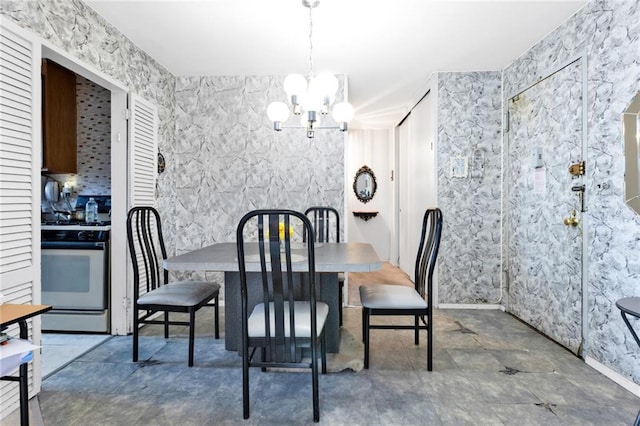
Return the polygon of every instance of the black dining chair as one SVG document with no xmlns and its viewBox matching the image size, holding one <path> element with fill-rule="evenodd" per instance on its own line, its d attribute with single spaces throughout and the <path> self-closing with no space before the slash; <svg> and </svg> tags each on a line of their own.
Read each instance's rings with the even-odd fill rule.
<svg viewBox="0 0 640 426">
<path fill-rule="evenodd" d="M 640 340 L 635 330 L 629 320 L 627 315 L 633 316 L 636 320 L 640 318 L 640 297 L 624 297 L 616 301 L 616 305 L 620 312 L 623 320 L 629 330 L 637 345 L 640 347 Z M 640 410 L 637 414 L 633 426 L 640 426 Z"/>
<path fill-rule="evenodd" d="M 426 210 L 423 219 L 421 235 L 416 259 L 414 287 L 388 284 L 376 284 L 359 287 L 362 309 L 364 353 L 364 368 L 369 369 L 369 339 L 370 329 L 414 329 L 414 344 L 419 345 L 419 330 L 427 329 L 427 363 L 428 371 L 432 371 L 433 339 L 433 274 L 438 253 L 442 227 L 442 212 L 437 208 Z M 414 325 L 398 324 L 371 324 L 371 316 L 375 315 L 390 316 L 414 316 Z"/>
<path fill-rule="evenodd" d="M 249 368 L 258 367 L 264 371 L 268 368 L 306 368 L 311 370 L 312 381 L 313 421 L 319 421 L 318 351 L 319 346 L 322 365 L 322 374 L 326 373 L 326 346 L 324 329 L 329 310 L 328 304 L 316 301 L 316 283 L 314 245 L 312 239 L 307 240 L 302 250 L 291 241 L 296 228 L 306 234 L 314 231 L 310 222 L 302 213 L 289 210 L 256 210 L 246 214 L 240 221 L 237 228 L 237 252 L 241 285 L 243 396 L 243 417 L 248 420 L 250 411 L 249 394 Z M 258 286 L 248 288 L 248 273 L 260 275 Z M 259 270 L 248 270 L 247 263 L 259 264 Z M 292 253 L 292 244 L 296 247 L 296 253 Z"/>
<path fill-rule="evenodd" d="M 333 242 L 340 243 L 340 217 L 338 212 L 334 207 L 315 206 L 309 208 L 305 211 L 305 215 L 309 218 L 313 226 L 313 236 L 316 242 L 321 243 L 325 243 Z M 345 280 L 345 273 L 339 273 L 338 278 L 339 290 L 338 295 L 339 317 L 339 325 L 342 326 L 343 322 L 343 314 L 342 310 L 343 302 L 343 291 Z M 307 241 L 308 236 L 305 234 L 302 241 Z"/>
<path fill-rule="evenodd" d="M 167 258 L 163 237 L 160 218 L 157 210 L 152 207 L 143 206 L 130 209 L 127 218 L 127 234 L 129 250 L 132 261 L 134 284 L 133 313 L 133 361 L 138 362 L 139 330 L 141 324 L 159 324 L 164 326 L 164 337 L 169 338 L 169 325 L 185 325 L 189 327 L 188 366 L 194 366 L 195 314 L 202 306 L 214 306 L 214 318 L 215 338 L 219 339 L 219 284 L 199 281 L 183 281 L 169 282 L 168 271 L 163 268 L 161 262 Z M 188 321 L 171 320 L 169 312 L 188 313 Z M 157 313 L 164 313 L 163 319 L 156 319 Z"/>
</svg>

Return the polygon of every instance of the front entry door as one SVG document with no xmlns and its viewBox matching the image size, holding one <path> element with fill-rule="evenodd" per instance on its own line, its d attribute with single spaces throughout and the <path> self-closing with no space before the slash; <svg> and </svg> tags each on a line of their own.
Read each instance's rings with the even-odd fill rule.
<svg viewBox="0 0 640 426">
<path fill-rule="evenodd" d="M 579 166 L 575 166 L 570 174 L 569 168 L 572 163 L 581 163 L 583 154 L 583 103 L 582 60 L 577 60 L 508 100 L 507 165 L 506 175 L 507 201 L 506 232 L 507 236 L 508 310 L 521 319 L 578 355 L 582 348 L 583 295 L 582 259 L 583 255 L 583 177 Z"/>
</svg>

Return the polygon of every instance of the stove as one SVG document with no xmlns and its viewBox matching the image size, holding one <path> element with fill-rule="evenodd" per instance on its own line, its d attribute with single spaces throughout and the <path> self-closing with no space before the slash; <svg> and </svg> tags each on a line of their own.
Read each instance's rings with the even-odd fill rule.
<svg viewBox="0 0 640 426">
<path fill-rule="evenodd" d="M 41 273 L 42 303 L 54 306 L 46 315 L 42 315 L 42 330 L 62 332 L 97 332 L 108 333 L 110 329 L 109 298 L 110 290 L 110 264 L 109 259 L 111 222 L 107 220 L 94 223 L 74 220 L 41 221 Z M 102 210 L 103 218 L 108 218 L 109 200 L 105 195 Z"/>
<path fill-rule="evenodd" d="M 45 241 L 45 238 L 50 238 L 50 231 L 69 231 L 70 236 L 72 231 L 111 231 L 111 221 L 103 221 L 92 223 L 86 223 L 82 221 L 45 221 L 41 222 L 42 240 Z"/>
</svg>

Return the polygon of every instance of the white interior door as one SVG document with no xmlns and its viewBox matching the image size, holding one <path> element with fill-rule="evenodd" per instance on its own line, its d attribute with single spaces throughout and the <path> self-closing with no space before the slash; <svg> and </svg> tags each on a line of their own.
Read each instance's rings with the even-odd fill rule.
<svg viewBox="0 0 640 426">
<path fill-rule="evenodd" d="M 412 109 L 411 113 L 398 128 L 399 142 L 398 154 L 399 158 L 398 171 L 399 215 L 399 267 L 413 279 L 414 274 L 415 262 L 419 242 L 423 216 L 427 208 L 437 207 L 437 171 L 434 139 L 435 131 L 435 120 L 433 110 L 433 97 L 429 91 L 416 106 Z"/>
<path fill-rule="evenodd" d="M 509 282 L 508 295 L 508 309 L 518 317 L 574 352 L 579 354 L 583 340 L 583 264 L 583 217 L 580 187 L 584 184 L 584 176 L 574 176 L 569 173 L 569 165 L 583 160 L 583 79 L 582 60 L 576 60 L 507 101 L 509 121 L 506 177 L 508 214 L 506 223 L 508 235 L 507 249 Z M 565 224 L 564 219 L 573 219 L 575 224 Z"/>
<path fill-rule="evenodd" d="M 409 122 L 407 118 L 403 124 L 398 127 L 398 160 L 397 175 L 398 207 L 398 266 L 412 277 L 413 260 L 415 262 L 415 254 L 411 254 L 415 249 L 410 246 L 411 241 L 406 236 L 410 233 L 409 206 L 409 178 L 408 174 L 409 166 L 408 152 L 409 138 Z"/>
<path fill-rule="evenodd" d="M 3 303 L 30 304 L 40 302 L 40 216 L 39 212 L 40 196 L 41 143 L 40 138 L 40 48 L 31 35 L 0 17 L 0 292 Z M 19 406 L 18 383 L 2 381 L 0 385 L 0 421 Z M 39 393 L 41 382 L 40 355 L 35 352 L 34 360 L 29 367 L 29 396 Z M 40 340 L 40 318 L 29 320 L 29 336 L 37 345 Z M 16 324 L 7 330 L 10 335 L 17 337 L 19 330 Z"/>
</svg>

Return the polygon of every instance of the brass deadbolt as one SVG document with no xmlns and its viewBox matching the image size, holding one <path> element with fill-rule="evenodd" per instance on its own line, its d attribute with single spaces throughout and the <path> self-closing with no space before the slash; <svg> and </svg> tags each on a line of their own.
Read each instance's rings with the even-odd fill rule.
<svg viewBox="0 0 640 426">
<path fill-rule="evenodd" d="M 564 223 L 566 226 L 570 226 L 574 227 L 578 226 L 579 222 L 579 220 L 577 217 L 577 212 L 575 209 L 571 211 L 571 216 L 569 217 L 564 218 Z"/>
</svg>

